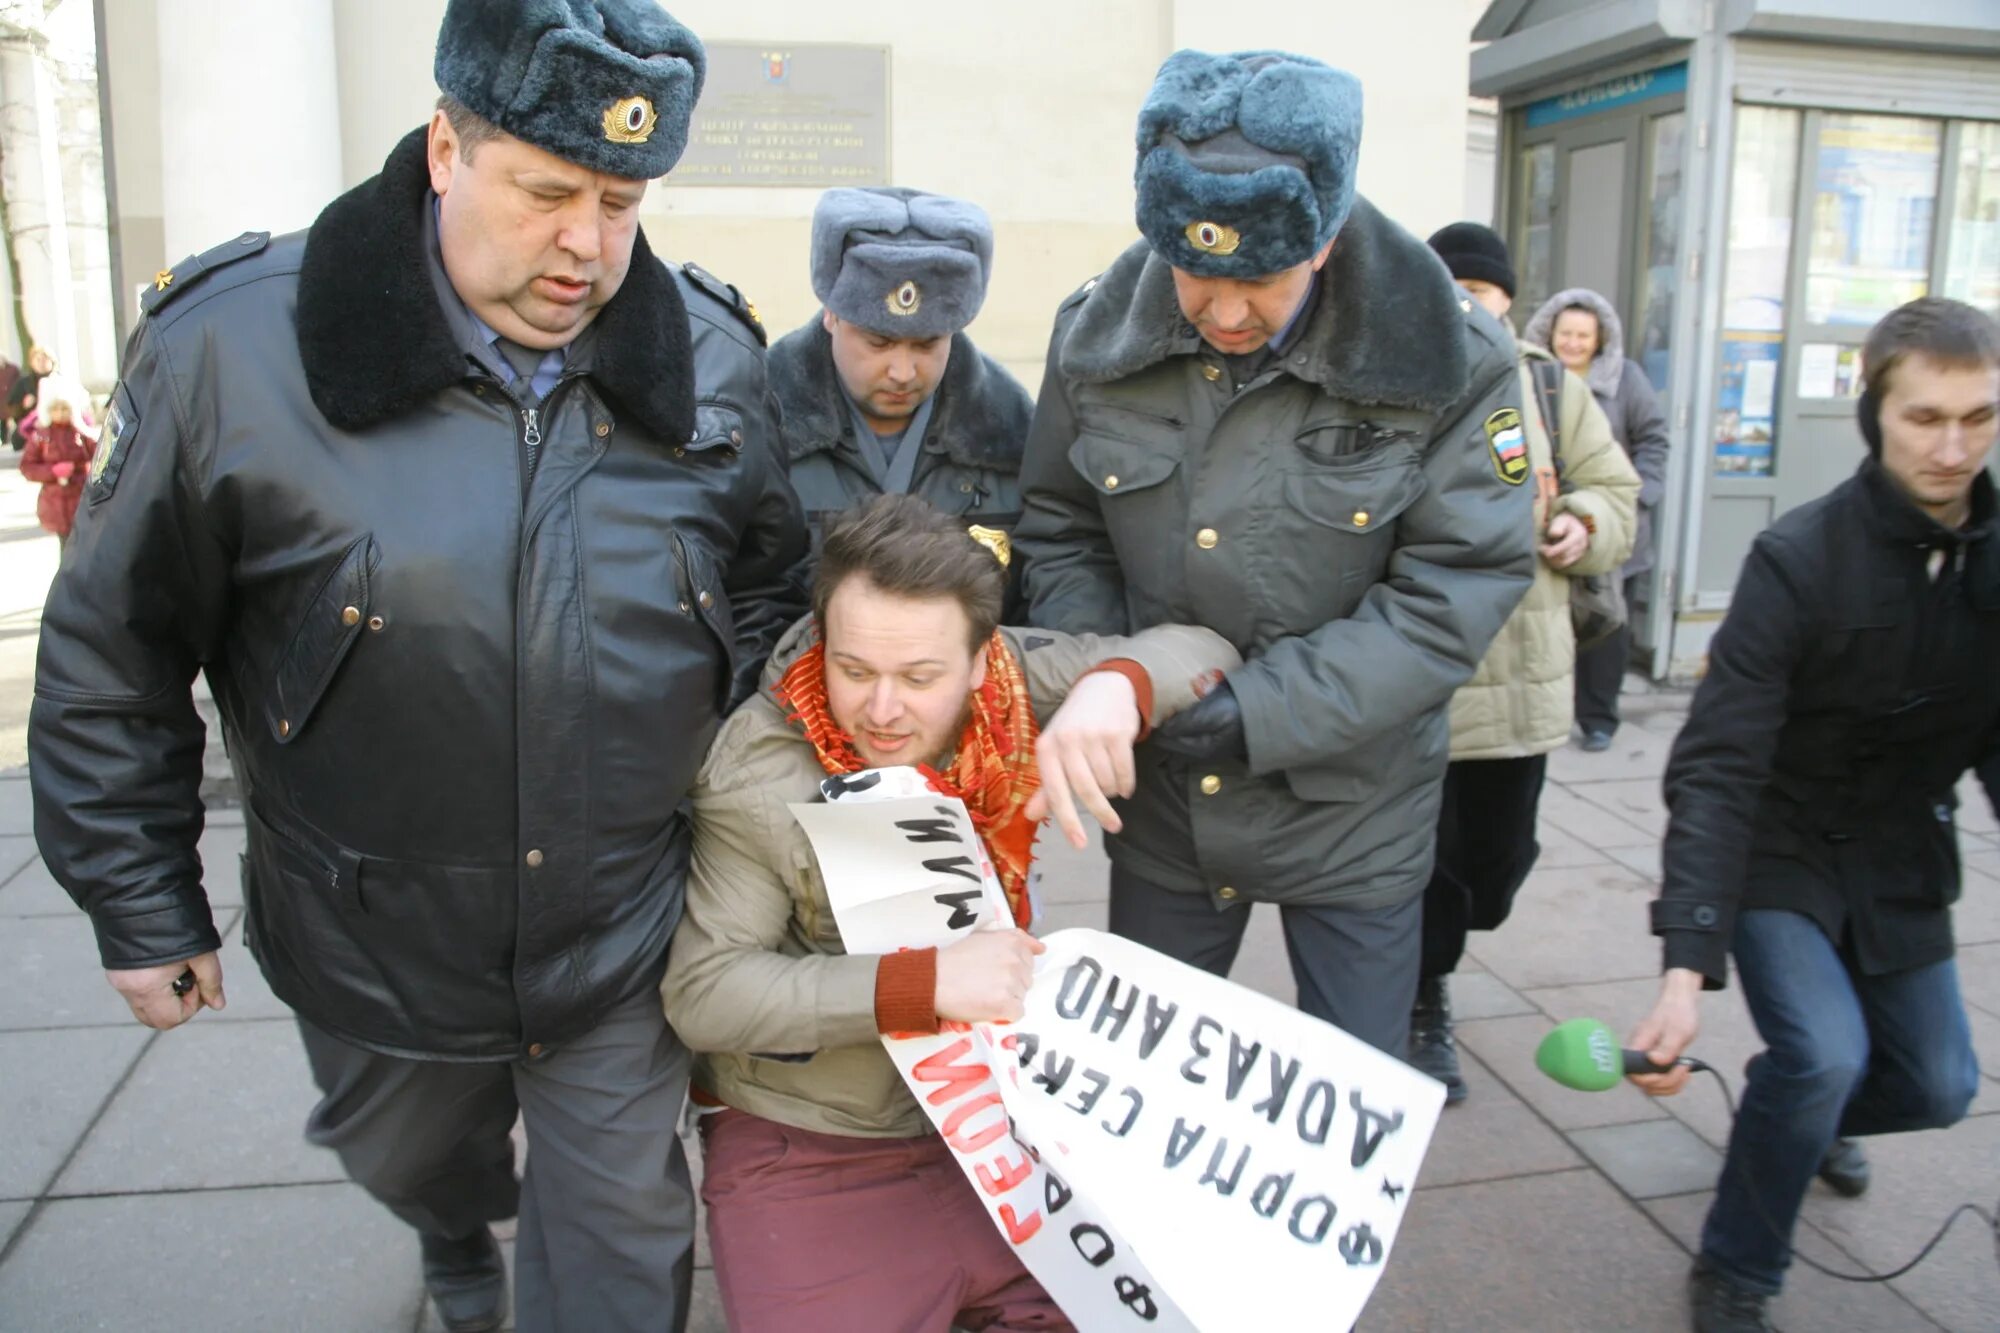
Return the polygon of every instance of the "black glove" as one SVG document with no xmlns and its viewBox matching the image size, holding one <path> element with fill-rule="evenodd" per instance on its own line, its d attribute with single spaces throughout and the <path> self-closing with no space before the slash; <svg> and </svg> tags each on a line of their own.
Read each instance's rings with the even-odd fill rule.
<svg viewBox="0 0 2000 1333">
<path fill-rule="evenodd" d="M 1191 708 L 1173 717 L 1152 733 L 1150 739 L 1163 750 L 1194 760 L 1247 760 L 1247 742 L 1240 704 L 1226 680 Z"/>
</svg>

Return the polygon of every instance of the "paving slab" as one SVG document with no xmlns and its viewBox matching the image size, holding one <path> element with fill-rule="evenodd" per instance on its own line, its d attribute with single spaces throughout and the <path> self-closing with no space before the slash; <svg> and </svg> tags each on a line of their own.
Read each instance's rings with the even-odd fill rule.
<svg viewBox="0 0 2000 1333">
<path fill-rule="evenodd" d="M 32 840 L 0 839 L 0 870 L 9 862 L 9 850 L 3 844 L 19 841 L 27 844 L 29 860 L 0 882 L 0 916 L 81 916 L 80 910 L 56 881 L 33 848 Z M 204 867 L 204 888 L 213 911 L 219 914 L 242 905 L 240 861 L 244 835 L 241 826 L 209 827 L 197 843 Z"/>
<path fill-rule="evenodd" d="M 1685 1125 L 1671 1117 L 1581 1130 L 1570 1133 L 1571 1143 L 1589 1157 L 1622 1191 L 1639 1201 L 1713 1188 L 1722 1164 L 1722 1156 Z"/>
<path fill-rule="evenodd" d="M 1108 898 L 1108 861 L 1104 858 L 1101 827 L 1093 820 L 1086 818 L 1087 847 L 1080 851 L 1070 846 L 1053 823 L 1045 823 L 1038 833 L 1035 849 L 1035 861 L 1042 901 L 1047 904 L 1103 902 Z"/>
<path fill-rule="evenodd" d="M 1534 870 L 1522 890 L 1503 930 L 1473 935 L 1467 949 L 1484 968 L 1516 990 L 1629 978 L 1657 969 L 1658 947 L 1650 933 L 1649 907 L 1656 895 L 1654 886 L 1624 867 L 1608 865 Z"/>
<path fill-rule="evenodd" d="M 1652 845 L 1658 841 L 1658 834 L 1629 820 L 1597 803 L 1588 801 L 1566 786 L 1552 782 L 1545 786 L 1539 808 L 1541 821 L 1554 826 L 1585 844 L 1601 851 L 1616 847 L 1632 847 Z"/>
<path fill-rule="evenodd" d="M 1854 1256 L 1867 1271 L 1886 1272 L 1913 1257 L 1961 1203 L 1974 1203 L 1990 1211 L 2000 1196 L 2000 1116 L 1981 1114 L 1946 1130 L 1872 1137 L 1866 1141 L 1873 1169 L 1870 1193 L 1857 1200 L 1842 1199 L 1818 1187 L 1808 1195 L 1802 1215 L 1830 1239 Z M 1964 1216 L 1920 1267 L 1891 1285 L 1938 1323 L 1958 1333 L 1989 1333 L 2000 1324 L 2000 1265 L 1995 1262 L 1995 1238 L 1976 1218 Z"/>
<path fill-rule="evenodd" d="M 1564 1131 L 1662 1118 L 1667 1114 L 1648 1096 L 1626 1083 L 1600 1093 L 1579 1092 L 1556 1083 L 1535 1067 L 1535 1051 L 1556 1020 L 1540 1013 L 1463 1023 L 1456 1026 L 1460 1044 L 1494 1069 L 1497 1075 L 1554 1127 Z"/>
<path fill-rule="evenodd" d="M 1650 776 L 1641 778 L 1566 784 L 1571 793 L 1659 839 L 1666 832 L 1667 818 L 1659 777 Z"/>
<path fill-rule="evenodd" d="M 34 1206 L 33 1200 L 0 1201 L 0 1253 L 4 1253 L 8 1244 Z"/>
<path fill-rule="evenodd" d="M 32 835 L 32 797 L 26 774 L 24 770 L 17 776 L 0 777 L 0 836 Z"/>
<path fill-rule="evenodd" d="M 1419 1191 L 1480 1181 L 1574 1169 L 1585 1161 L 1476 1057 L 1462 1053 L 1461 1068 L 1469 1089 L 1466 1101 L 1446 1107 L 1420 1172 Z"/>
<path fill-rule="evenodd" d="M 1606 854 L 1614 861 L 1654 884 L 1660 883 L 1663 879 L 1661 845 L 1655 844 L 1650 846 L 1609 849 Z"/>
<path fill-rule="evenodd" d="M 246 1186 L 338 1181 L 345 1178 L 335 1154 L 305 1143 L 301 1128 L 317 1096 L 294 1022 L 209 1023 L 199 1018 L 153 1043 L 51 1191 L 55 1196 L 166 1190 L 207 1190 Z"/>
<path fill-rule="evenodd" d="M 1608 854 L 1584 842 L 1560 828 L 1543 820 L 1537 824 L 1537 840 L 1540 850 L 1535 866 L 1550 869 L 1603 864 L 1610 859 Z"/>
<path fill-rule="evenodd" d="M 0 989 L 0 1031 L 65 1027 L 120 1025 L 133 1023 L 129 1007 L 105 979 L 93 931 L 88 920 L 78 912 L 62 917 L 38 917 L 7 921 L 0 933 L 0 972 L 10 983 Z"/>
<path fill-rule="evenodd" d="M 4 884 L 24 866 L 35 859 L 37 855 L 34 839 L 28 835 L 0 836 L 0 886 Z"/>
<path fill-rule="evenodd" d="M 1386 1272 L 1359 1326 L 1368 1333 L 1434 1333 L 1438 1330 L 1546 1330 L 1555 1333 L 1618 1330 L 1628 1333 L 1684 1333 L 1688 1323 L 1683 1291 L 1686 1256 L 1650 1219 L 1593 1171 L 1580 1170 L 1416 1192 Z"/>
<path fill-rule="evenodd" d="M 1104 902 L 1082 903 L 1047 903 L 1042 919 L 1035 928 L 1038 935 L 1048 935 L 1064 929 L 1083 928 L 1105 930 L 1108 925 L 1108 903 Z"/>
<path fill-rule="evenodd" d="M 1963 776 L 1957 787 L 1958 805 L 1956 821 L 1960 827 L 1976 834 L 1988 836 L 2000 834 L 2000 819 L 1996 819 L 1992 800 L 1976 776 L 1969 774 Z"/>
<path fill-rule="evenodd" d="M 1968 1002 L 1996 1015 L 2000 1015 L 2000 943 L 1961 947 L 1957 953 L 1957 966 L 1962 994 Z"/>
<path fill-rule="evenodd" d="M 1284 941 L 1281 909 L 1269 904 L 1255 904 L 1252 908 L 1240 950 L 1229 974 L 1230 980 L 1289 1005 L 1297 1004 L 1297 988 Z"/>
<path fill-rule="evenodd" d="M 290 1333 L 399 1333 L 416 1328 L 421 1288 L 417 1248 L 408 1229 L 355 1186 L 340 1184 L 52 1201 L 37 1214 L 0 1270 L 0 1310 L 7 1311 L 9 1327 L 55 1333 L 152 1327 L 222 1331 L 283 1329 Z"/>
<path fill-rule="evenodd" d="M 1673 738 L 1642 726 L 1620 726 L 1608 750 L 1595 753 L 1584 752 L 1577 744 L 1565 745 L 1549 755 L 1548 774 L 1551 779 L 1565 784 L 1643 779 L 1655 781 L 1664 770 Z"/>
<path fill-rule="evenodd" d="M 1787 1275 L 1784 1292 L 1769 1307 L 1775 1324 L 1782 1329 L 1832 1333 L 1934 1333 L 1938 1326 L 1887 1284 L 1851 1284 L 1816 1272 L 1804 1263 L 1795 1263 Z M 1713 1191 L 1648 1201 L 1644 1207 L 1692 1255 L 1698 1251 L 1701 1228 L 1713 1198 Z M 1843 1271 L 1855 1271 L 1856 1263 L 1809 1224 L 1799 1227 L 1793 1242 L 1806 1257 Z"/>
<path fill-rule="evenodd" d="M 2000 942 L 2000 851 L 1966 851 L 1961 834 L 1961 897 L 1952 910 L 1954 934 L 1960 946 Z"/>
<path fill-rule="evenodd" d="M 1449 991 L 1455 1021 L 1460 1022 L 1538 1012 L 1534 1004 L 1491 974 L 1483 971 L 1470 971 L 1462 968 L 1450 978 Z"/>
<path fill-rule="evenodd" d="M 5 1148 L 0 1153 L 0 1199 L 30 1200 L 39 1195 L 56 1176 L 153 1034 L 129 1021 L 122 1027 L 0 1033 L 0 1068 L 9 1072 L 0 1079 L 0 1125 L 5 1127 Z"/>
</svg>

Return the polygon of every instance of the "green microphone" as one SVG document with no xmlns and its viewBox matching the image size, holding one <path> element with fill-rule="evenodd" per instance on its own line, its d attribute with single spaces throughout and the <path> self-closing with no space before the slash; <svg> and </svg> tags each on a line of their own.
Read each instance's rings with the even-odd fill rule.
<svg viewBox="0 0 2000 1333">
<path fill-rule="evenodd" d="M 1685 1056 L 1670 1065 L 1657 1065 L 1643 1052 L 1622 1048 L 1609 1027 L 1595 1018 L 1577 1018 L 1562 1023 L 1548 1033 L 1537 1048 L 1536 1063 L 1541 1072 L 1566 1087 L 1585 1092 L 1602 1092 L 1617 1086 L 1629 1074 L 1668 1073 L 1675 1068 L 1706 1069 L 1705 1063 Z"/>
</svg>

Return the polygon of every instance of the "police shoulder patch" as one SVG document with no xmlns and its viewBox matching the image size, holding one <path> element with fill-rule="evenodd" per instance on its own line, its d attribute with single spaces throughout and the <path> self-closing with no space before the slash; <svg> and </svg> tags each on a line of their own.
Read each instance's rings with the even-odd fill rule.
<svg viewBox="0 0 2000 1333">
<path fill-rule="evenodd" d="M 115 388 L 106 412 L 89 469 L 89 487 L 86 498 L 93 504 L 108 498 L 114 490 L 138 429 L 139 421 L 126 388 L 121 384 Z"/>
<path fill-rule="evenodd" d="M 747 299 L 737 287 L 724 281 L 692 262 L 683 262 L 680 266 L 688 281 L 706 294 L 730 309 L 756 338 L 760 346 L 768 346 L 768 335 L 754 304 Z"/>
<path fill-rule="evenodd" d="M 1529 473 L 1528 447 L 1520 413 L 1514 408 L 1501 408 L 1486 418 L 1483 428 L 1496 473 L 1500 480 L 1510 485 L 1521 485 Z"/>
</svg>

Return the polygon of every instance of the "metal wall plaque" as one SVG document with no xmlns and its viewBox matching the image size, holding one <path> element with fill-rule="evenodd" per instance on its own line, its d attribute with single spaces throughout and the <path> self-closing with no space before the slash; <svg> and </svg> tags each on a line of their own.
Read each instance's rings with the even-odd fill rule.
<svg viewBox="0 0 2000 1333">
<path fill-rule="evenodd" d="M 889 47 L 840 44 L 715 42 L 706 44 L 708 67 L 706 84 L 693 117 L 687 150 L 669 178 L 676 186 L 862 186 L 890 184 L 889 106 Z"/>
</svg>

